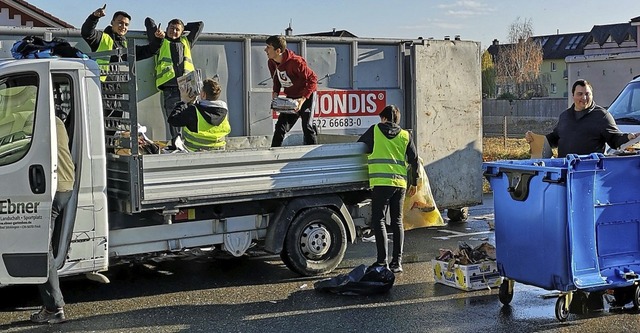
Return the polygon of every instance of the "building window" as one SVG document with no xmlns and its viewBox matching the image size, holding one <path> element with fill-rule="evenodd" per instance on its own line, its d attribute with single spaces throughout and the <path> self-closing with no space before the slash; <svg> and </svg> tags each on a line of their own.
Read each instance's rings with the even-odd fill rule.
<svg viewBox="0 0 640 333">
<path fill-rule="evenodd" d="M 549 38 L 550 37 L 545 37 L 542 39 L 541 46 L 544 47 L 547 42 L 548 42 Z"/>
<path fill-rule="evenodd" d="M 572 36 L 569 42 L 566 46 L 565 49 L 569 50 L 570 49 L 576 49 L 582 40 L 584 36 L 582 35 L 578 35 L 580 36 Z"/>
<path fill-rule="evenodd" d="M 557 85 L 554 83 L 552 83 L 551 86 L 551 92 L 552 94 L 556 94 L 557 92 Z"/>
<path fill-rule="evenodd" d="M 557 70 L 556 64 L 555 62 L 551 62 L 551 71 L 554 72 Z"/>
<path fill-rule="evenodd" d="M 559 37 L 556 41 L 553 47 L 552 46 L 552 50 L 557 50 L 559 48 L 562 43 L 564 39 L 564 37 Z"/>
</svg>

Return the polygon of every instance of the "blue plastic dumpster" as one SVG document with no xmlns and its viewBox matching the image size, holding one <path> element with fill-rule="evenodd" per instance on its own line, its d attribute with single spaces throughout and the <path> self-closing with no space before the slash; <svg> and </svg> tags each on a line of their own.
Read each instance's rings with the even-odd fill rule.
<svg viewBox="0 0 640 333">
<path fill-rule="evenodd" d="M 572 312 L 586 313 L 584 292 L 574 299 L 573 294 L 575 290 L 590 292 L 608 289 L 619 290 L 614 296 L 621 303 L 633 302 L 634 307 L 640 307 L 640 289 L 639 285 L 640 261 L 640 156 L 605 157 L 601 153 L 581 156 L 569 155 L 565 158 L 497 161 L 483 163 L 484 175 L 490 183 L 494 198 L 496 256 L 499 273 L 506 279 L 500 289 L 500 301 L 508 305 L 512 298 L 514 281 L 550 290 L 558 290 L 564 292 L 556 304 L 556 317 L 563 322 L 568 318 L 570 307 L 580 309 Z"/>
</svg>

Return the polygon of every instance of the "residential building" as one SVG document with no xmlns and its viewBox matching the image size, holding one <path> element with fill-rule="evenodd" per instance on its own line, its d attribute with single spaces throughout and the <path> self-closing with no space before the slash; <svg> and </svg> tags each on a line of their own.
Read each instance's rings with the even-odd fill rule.
<svg viewBox="0 0 640 333">
<path fill-rule="evenodd" d="M 532 37 L 533 39 L 541 45 L 543 53 L 543 62 L 540 68 L 540 80 L 546 88 L 548 97 L 553 98 L 560 98 L 568 96 L 568 76 L 565 58 L 568 56 L 582 54 L 584 45 L 587 38 L 588 33 L 580 33 L 558 34 Z"/>
<path fill-rule="evenodd" d="M 640 15 L 625 23 L 602 25 L 594 25 L 589 32 L 583 32 L 537 36 L 531 37 L 542 45 L 543 55 L 543 62 L 540 68 L 540 83 L 546 87 L 546 95 L 551 98 L 569 97 L 571 82 L 578 78 L 585 78 L 594 83 L 602 81 L 597 90 L 604 93 L 603 103 L 612 98 L 608 89 L 612 82 L 627 82 L 629 76 L 634 76 L 640 74 L 640 70 L 629 59 L 613 67 L 609 65 L 601 69 L 592 62 L 584 68 L 573 66 L 574 70 L 570 72 L 571 64 L 566 63 L 568 58 L 574 63 L 582 60 L 583 55 L 585 59 L 595 56 L 607 58 L 607 54 L 611 56 L 608 62 L 613 62 L 615 57 L 632 52 L 640 52 L 640 46 L 638 40 L 640 33 Z M 500 50 L 510 44 L 499 44 L 497 38 L 487 50 L 492 55 L 495 63 Z M 504 87 L 497 87 L 498 95 Z"/>
<path fill-rule="evenodd" d="M 75 28 L 72 25 L 22 0 L 0 0 L 0 26 L 14 26 L 37 27 L 66 28 Z"/>
</svg>

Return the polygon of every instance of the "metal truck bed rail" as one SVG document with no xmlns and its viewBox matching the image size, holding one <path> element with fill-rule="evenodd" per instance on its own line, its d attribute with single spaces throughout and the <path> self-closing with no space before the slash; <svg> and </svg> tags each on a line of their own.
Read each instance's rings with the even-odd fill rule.
<svg viewBox="0 0 640 333">
<path fill-rule="evenodd" d="M 109 197 L 117 200 L 120 210 L 130 213 L 153 209 L 170 209 L 178 207 L 196 205 L 200 202 L 211 204 L 213 199 L 216 203 L 240 202 L 261 199 L 286 198 L 303 193 L 307 195 L 362 190 L 368 188 L 368 179 L 366 147 L 363 143 L 348 143 L 307 146 L 295 146 L 276 148 L 148 155 L 128 156 L 110 155 L 108 166 Z M 139 173 L 127 172 L 136 169 L 129 166 L 137 164 Z"/>
</svg>

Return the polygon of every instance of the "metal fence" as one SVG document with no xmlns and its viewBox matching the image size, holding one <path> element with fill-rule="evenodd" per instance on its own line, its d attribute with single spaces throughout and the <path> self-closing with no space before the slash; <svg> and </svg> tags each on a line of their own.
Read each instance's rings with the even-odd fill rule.
<svg viewBox="0 0 640 333">
<path fill-rule="evenodd" d="M 552 99 L 508 100 L 483 99 L 482 103 L 483 111 L 483 137 L 494 137 L 498 136 L 509 137 L 523 137 L 525 132 L 529 130 L 541 134 L 545 134 L 551 131 L 556 124 L 559 114 L 568 107 L 568 102 L 566 98 L 556 98 Z"/>
</svg>

